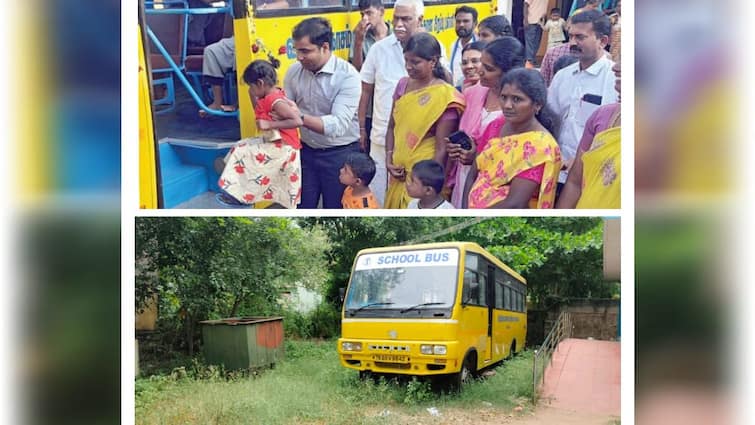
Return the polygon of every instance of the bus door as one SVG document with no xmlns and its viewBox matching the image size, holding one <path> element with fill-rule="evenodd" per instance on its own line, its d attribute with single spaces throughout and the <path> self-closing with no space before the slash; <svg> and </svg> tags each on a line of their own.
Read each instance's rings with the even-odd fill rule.
<svg viewBox="0 0 755 425">
<path fill-rule="evenodd" d="M 495 289 L 495 269 L 491 264 L 486 261 L 482 262 L 487 265 L 487 284 L 485 289 L 487 293 L 486 296 L 488 316 L 487 325 L 487 346 L 486 355 L 484 359 L 485 364 L 492 362 L 493 348 L 493 330 L 494 318 L 495 296 L 494 287 Z"/>
<path fill-rule="evenodd" d="M 505 354 L 505 348 L 507 343 L 506 338 L 506 331 L 505 327 L 508 323 L 506 320 L 506 315 L 504 310 L 504 288 L 505 274 L 500 270 L 496 270 L 495 278 L 492 282 L 494 297 L 491 301 L 494 309 L 493 320 L 493 339 L 492 344 L 493 354 L 496 360 L 502 359 Z"/>
<path fill-rule="evenodd" d="M 490 357 L 489 342 L 489 311 L 487 301 L 487 289 L 488 284 L 487 273 L 487 263 L 481 256 L 475 253 L 468 252 L 465 257 L 464 280 L 462 295 L 462 315 L 460 319 L 460 327 L 463 338 L 474 346 L 478 354 L 478 366 L 485 365 Z"/>
</svg>

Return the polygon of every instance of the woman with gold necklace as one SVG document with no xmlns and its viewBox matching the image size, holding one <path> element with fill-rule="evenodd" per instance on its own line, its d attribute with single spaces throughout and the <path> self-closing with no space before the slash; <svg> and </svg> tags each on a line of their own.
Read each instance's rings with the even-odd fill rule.
<svg viewBox="0 0 755 425">
<path fill-rule="evenodd" d="M 447 74 L 440 62 L 441 51 L 440 44 L 432 35 L 425 33 L 416 33 L 409 39 L 404 49 L 405 64 L 408 76 L 399 81 L 393 96 L 394 101 L 386 135 L 386 165 L 389 177 L 384 208 L 406 208 L 411 199 L 407 193 L 405 183 L 410 180 L 410 171 L 417 162 L 431 158 L 445 167 L 447 158 L 445 139 L 458 128 L 459 119 L 465 103 L 462 95 L 446 80 Z"/>
</svg>

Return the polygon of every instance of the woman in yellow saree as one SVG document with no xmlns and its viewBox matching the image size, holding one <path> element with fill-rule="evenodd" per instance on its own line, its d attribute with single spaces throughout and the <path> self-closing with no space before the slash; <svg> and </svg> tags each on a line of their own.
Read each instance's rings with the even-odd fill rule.
<svg viewBox="0 0 755 425">
<path fill-rule="evenodd" d="M 560 150 L 551 133 L 556 132 L 557 118 L 547 107 L 547 89 L 540 73 L 536 70 L 519 68 L 507 72 L 501 80 L 500 100 L 505 122 L 499 138 L 491 139 L 487 146 L 477 157 L 467 178 L 465 188 L 465 208 L 552 208 L 554 204 L 556 184 L 561 164 Z"/>
<path fill-rule="evenodd" d="M 458 128 L 459 117 L 464 107 L 464 97 L 445 80 L 446 73 L 439 61 L 441 52 L 440 45 L 432 35 L 425 33 L 419 33 L 412 36 L 404 49 L 404 55 L 408 77 L 402 78 L 397 85 L 394 95 L 394 102 L 386 136 L 386 165 L 389 177 L 384 208 L 406 208 L 411 199 L 406 190 L 405 182 L 411 178 L 410 171 L 415 164 L 422 160 L 431 159 L 445 166 L 447 157 L 446 152 L 445 138 Z"/>
<path fill-rule="evenodd" d="M 556 205 L 557 208 L 601 209 L 621 209 L 621 140 L 620 117 L 620 102 L 601 106 L 587 120 L 581 141 L 574 161 Z M 618 61 L 613 68 L 616 78 L 615 89 L 620 92 L 620 65 Z"/>
</svg>

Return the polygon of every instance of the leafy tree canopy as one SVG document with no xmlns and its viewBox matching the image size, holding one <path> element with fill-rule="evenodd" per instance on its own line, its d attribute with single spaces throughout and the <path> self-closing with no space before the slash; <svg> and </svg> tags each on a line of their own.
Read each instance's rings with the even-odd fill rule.
<svg viewBox="0 0 755 425">
<path fill-rule="evenodd" d="M 561 217 L 535 218 L 505 217 L 491 218 L 482 220 L 462 217 L 365 217 L 339 218 L 317 217 L 301 219 L 302 225 L 322 227 L 328 234 L 332 243 L 328 256 L 331 263 L 331 279 L 326 295 L 334 304 L 338 298 L 338 290 L 347 284 L 353 259 L 358 251 L 364 248 L 395 245 L 429 235 L 438 234 L 425 242 L 456 241 L 469 241 L 478 243 L 522 275 L 528 280 L 530 299 L 537 304 L 546 304 L 549 297 L 610 297 L 610 286 L 602 282 L 602 218 Z M 443 230 L 470 221 L 470 226 L 448 233 Z"/>
</svg>

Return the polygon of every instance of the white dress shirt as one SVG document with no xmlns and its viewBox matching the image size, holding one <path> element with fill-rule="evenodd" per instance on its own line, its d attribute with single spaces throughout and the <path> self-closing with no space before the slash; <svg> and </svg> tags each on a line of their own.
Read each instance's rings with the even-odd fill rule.
<svg viewBox="0 0 755 425">
<path fill-rule="evenodd" d="M 373 101 L 372 130 L 370 136 L 371 141 L 380 145 L 385 145 L 385 136 L 391 112 L 394 91 L 399 80 L 407 75 L 403 53 L 403 48 L 394 33 L 375 43 L 369 51 L 360 72 L 361 80 L 366 83 L 374 85 Z M 448 63 L 443 45 L 441 44 L 441 63 L 448 71 Z"/>
<path fill-rule="evenodd" d="M 548 105 L 557 115 L 560 119 L 560 129 L 557 139 L 564 161 L 574 159 L 587 120 L 590 116 L 599 106 L 618 102 L 618 94 L 615 89 L 615 76 L 612 70 L 614 63 L 604 56 L 586 69 L 581 71 L 579 62 L 569 65 L 558 72 L 554 77 L 548 90 Z M 589 103 L 582 99 L 587 95 L 600 96 L 600 104 Z M 566 173 L 562 172 L 559 178 L 559 182 L 565 182 Z"/>
</svg>

